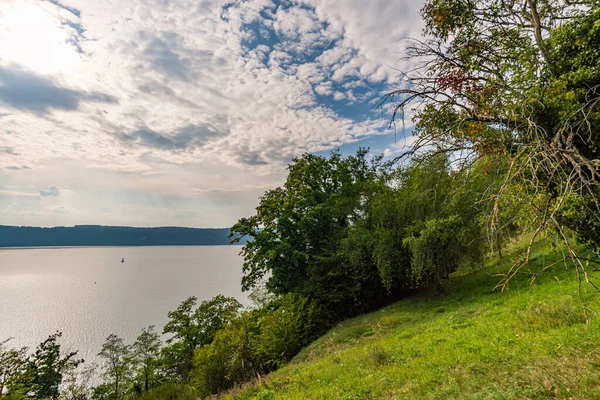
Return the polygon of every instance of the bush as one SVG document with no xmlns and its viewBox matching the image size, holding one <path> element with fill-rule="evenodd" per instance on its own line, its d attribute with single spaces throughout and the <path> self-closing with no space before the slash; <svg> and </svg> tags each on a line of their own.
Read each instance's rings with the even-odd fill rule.
<svg viewBox="0 0 600 400">
<path fill-rule="evenodd" d="M 250 337 L 255 334 L 256 321 L 251 318 L 251 313 L 245 313 L 225 328 L 218 332 L 212 343 L 199 348 L 195 351 L 194 360 L 194 369 L 191 374 L 192 381 L 198 388 L 201 395 L 209 395 L 229 388 L 237 384 L 251 379 L 256 376 L 257 368 L 251 343 Z"/>
<path fill-rule="evenodd" d="M 324 315 L 314 303 L 298 295 L 290 294 L 280 297 L 260 308 L 244 313 L 229 325 L 217 333 L 212 343 L 196 350 L 194 358 L 194 369 L 192 373 L 192 379 L 202 395 L 213 394 L 254 378 L 258 375 L 267 373 L 278 368 L 287 362 L 326 328 Z"/>
<path fill-rule="evenodd" d="M 314 303 L 298 295 L 288 294 L 278 299 L 271 310 L 263 311 L 257 320 L 258 335 L 253 338 L 253 347 L 261 366 L 260 370 L 264 372 L 273 370 L 286 363 L 301 350 L 301 348 L 323 332 L 326 327 L 324 315 Z"/>
</svg>

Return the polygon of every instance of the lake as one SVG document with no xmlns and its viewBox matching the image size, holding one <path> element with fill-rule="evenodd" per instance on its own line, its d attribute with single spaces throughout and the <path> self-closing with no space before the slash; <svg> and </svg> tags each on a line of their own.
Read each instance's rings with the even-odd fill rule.
<svg viewBox="0 0 600 400">
<path fill-rule="evenodd" d="M 64 350 L 77 350 L 86 363 L 97 361 L 97 355 L 104 340 L 111 332 L 121 336 L 130 344 L 145 326 L 154 325 L 160 333 L 167 320 L 167 312 L 173 310 L 189 296 L 196 296 L 200 301 L 209 299 L 218 294 L 234 297 L 246 305 L 248 297 L 240 290 L 242 258 L 238 254 L 242 246 L 157 246 L 151 247 L 36 248 L 26 249 L 0 249 L 0 341 L 12 336 L 11 346 L 35 346 L 57 330 L 64 332 L 61 341 Z M 126 262 L 120 263 L 123 256 Z"/>
</svg>

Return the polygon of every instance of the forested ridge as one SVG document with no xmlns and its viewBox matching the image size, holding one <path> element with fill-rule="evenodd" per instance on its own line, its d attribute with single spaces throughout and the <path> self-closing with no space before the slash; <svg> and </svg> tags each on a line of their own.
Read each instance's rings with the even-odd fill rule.
<svg viewBox="0 0 600 400">
<path fill-rule="evenodd" d="M 398 87 L 381 100 L 382 110 L 392 112 L 392 125 L 411 114 L 417 142 L 394 160 L 362 150 L 346 158 L 336 151 L 325 157 L 306 153 L 289 164 L 286 183 L 262 195 L 255 214 L 241 219 L 231 228 L 231 243 L 245 239 L 242 289 L 251 292 L 252 307 L 244 308 L 234 299 L 221 296 L 199 303 L 192 296 L 168 315 L 169 321 L 162 330 L 170 338 L 163 344 L 153 326 L 145 329 L 132 345 L 111 334 L 102 347 L 102 383 L 88 386 L 84 380 L 68 380 L 82 370 L 75 354 L 61 354 L 57 333 L 32 352 L 25 349 L 11 349 L 6 341 L 0 348 L 0 392 L 9 398 L 184 399 L 210 396 L 253 381 L 259 386 L 266 375 L 285 365 L 304 348 L 336 324 L 406 298 L 426 298 L 416 308 L 432 305 L 446 311 L 440 301 L 457 289 L 450 277 L 481 269 L 486 279 L 466 279 L 459 297 L 485 302 L 493 290 L 499 303 L 516 286 L 522 294 L 543 279 L 547 288 L 554 284 L 559 297 L 569 297 L 558 306 L 530 305 L 503 320 L 518 334 L 539 340 L 546 333 L 572 335 L 563 365 L 569 365 L 586 345 L 596 323 L 598 257 L 600 248 L 600 3 L 590 0 L 428 0 L 422 10 L 425 27 L 423 39 L 406 39 L 406 59 L 412 67 L 400 75 Z M 460 366 L 474 354 L 483 354 L 481 360 L 502 361 L 491 353 L 503 350 L 512 361 L 516 351 L 523 353 L 520 369 L 534 370 L 527 346 L 511 346 L 517 337 L 498 335 L 495 342 L 456 341 L 454 348 L 464 346 L 459 354 L 443 346 L 444 337 L 434 336 L 444 353 L 430 354 L 425 363 Z M 498 396 L 539 398 L 558 397 L 556 388 L 534 392 L 509 392 L 510 377 L 499 377 Z M 391 364 L 389 353 L 375 349 L 370 358 L 377 367 Z M 465 329 L 478 314 L 461 315 L 448 329 Z M 425 349 L 397 353 L 400 361 L 421 357 Z M 277 395 L 276 389 L 247 392 L 267 399 Z M 592 374 L 589 385 L 599 381 L 597 369 L 585 361 Z M 395 343 L 417 345 L 399 332 Z M 480 386 L 468 394 L 474 398 L 486 397 Z M 374 398 L 385 394 L 359 393 L 356 398 Z M 559 394 L 567 399 L 570 389 L 565 383 Z M 454 365 L 445 358 L 450 354 L 456 358 Z M 299 386 L 309 390 L 312 381 Z"/>
<path fill-rule="evenodd" d="M 78 225 L 71 227 L 29 227 L 7 226 L 0 225 L 0 247 L 66 246 L 140 246 L 163 245 L 219 245 L 228 244 L 230 231 L 228 228 L 209 229 L 203 228 L 161 227 L 152 227 L 148 228 L 89 225 Z"/>
</svg>

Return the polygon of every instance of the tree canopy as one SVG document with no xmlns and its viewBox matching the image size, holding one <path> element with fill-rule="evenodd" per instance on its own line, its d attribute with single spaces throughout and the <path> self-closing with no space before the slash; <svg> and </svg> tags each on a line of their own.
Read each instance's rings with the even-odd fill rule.
<svg viewBox="0 0 600 400">
<path fill-rule="evenodd" d="M 406 167 L 383 163 L 380 156 L 369 159 L 367 150 L 359 150 L 356 154 L 345 158 L 334 152 L 329 158 L 306 154 L 290 165 L 288 178 L 283 186 L 268 192 L 262 197 L 255 216 L 240 219 L 232 228 L 233 239 L 246 235 L 252 238 L 244 247 L 244 290 L 254 287 L 266 280 L 266 287 L 276 294 L 294 293 L 315 301 L 330 313 L 330 322 L 370 310 L 404 295 L 413 289 L 430 284 L 441 290 L 442 280 L 457 268 L 460 261 L 481 257 L 483 239 L 481 208 L 473 204 L 490 183 L 474 180 L 472 175 L 457 175 L 452 172 L 450 160 L 443 155 L 422 158 L 422 162 Z M 441 244 L 436 253 L 427 253 L 432 241 Z"/>
</svg>

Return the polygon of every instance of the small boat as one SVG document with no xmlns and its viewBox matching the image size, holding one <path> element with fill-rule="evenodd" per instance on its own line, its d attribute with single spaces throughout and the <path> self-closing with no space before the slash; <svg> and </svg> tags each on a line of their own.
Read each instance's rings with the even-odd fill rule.
<svg viewBox="0 0 600 400">
<path fill-rule="evenodd" d="M 124 256 L 121 260 L 122 263 L 124 263 Z"/>
</svg>

